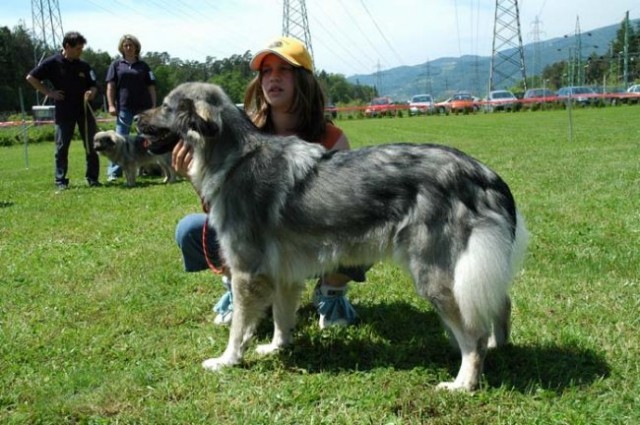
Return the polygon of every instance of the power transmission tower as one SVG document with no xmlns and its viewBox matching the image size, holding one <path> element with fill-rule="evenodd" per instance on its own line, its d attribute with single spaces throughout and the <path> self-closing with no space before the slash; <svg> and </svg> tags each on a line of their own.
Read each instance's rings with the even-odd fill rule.
<svg viewBox="0 0 640 425">
<path fill-rule="evenodd" d="M 526 91 L 526 73 L 522 41 L 518 4 L 517 0 L 496 0 L 492 55 L 489 86 L 489 90 L 493 90 L 499 88 L 510 88 L 519 84 L 521 78 L 523 87 Z"/>
<path fill-rule="evenodd" d="M 283 0 L 283 21 L 282 34 L 285 36 L 293 37 L 302 41 L 306 46 L 312 58 L 315 58 L 312 47 L 311 38 L 308 22 L 305 0 Z"/>
<path fill-rule="evenodd" d="M 536 14 L 533 24 L 532 37 L 533 35 L 533 44 L 534 48 L 532 65 L 533 71 L 532 69 L 531 75 L 535 78 L 539 74 L 539 79 L 541 82 L 542 78 L 540 66 L 541 62 L 541 50 L 540 45 L 541 35 L 543 32 L 540 28 L 542 23 Z"/>
<path fill-rule="evenodd" d="M 52 53 L 62 48 L 63 32 L 62 23 L 58 0 L 31 0 L 32 16 L 32 24 L 34 37 L 35 41 L 34 46 L 34 59 L 36 63 L 40 62 L 44 56 Z"/>
</svg>

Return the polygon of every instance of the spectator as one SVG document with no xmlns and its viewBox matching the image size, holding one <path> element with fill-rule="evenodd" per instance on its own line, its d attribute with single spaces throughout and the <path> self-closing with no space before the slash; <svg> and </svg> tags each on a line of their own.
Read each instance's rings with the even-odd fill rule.
<svg viewBox="0 0 640 425">
<path fill-rule="evenodd" d="M 245 96 L 245 109 L 254 123 L 265 132 L 280 135 L 296 135 L 308 141 L 321 144 L 328 149 L 349 149 L 349 143 L 344 133 L 324 117 L 325 98 L 318 80 L 313 74 L 312 59 L 305 46 L 297 39 L 281 37 L 272 42 L 268 48 L 257 53 L 251 61 L 251 69 L 259 72 L 248 86 Z M 349 280 L 364 281 L 364 271 L 359 268 L 349 268 L 320 278 L 314 292 L 314 302 L 320 314 L 320 327 L 352 324 L 357 314 L 345 296 Z M 176 231 L 176 240 L 182 251 L 186 272 L 205 270 L 210 262 L 218 268 L 222 261 L 217 255 L 218 250 L 215 232 L 208 230 L 206 237 L 206 254 L 203 248 L 202 237 L 203 227 L 206 221 L 206 213 L 186 215 L 178 224 Z M 222 277 L 227 291 L 213 308 L 218 314 L 213 323 L 220 324 L 229 324 L 232 318 L 233 302 L 232 290 L 228 278 Z M 186 175 L 192 159 L 190 151 L 180 142 L 173 151 L 173 165 L 182 175 Z"/>
<path fill-rule="evenodd" d="M 107 86 L 107 98 L 109 114 L 116 117 L 116 133 L 126 137 L 130 132 L 134 116 L 139 113 L 156 105 L 156 96 L 155 77 L 148 64 L 140 59 L 141 44 L 135 36 L 126 33 L 120 38 L 118 49 L 122 57 L 113 61 L 108 69 L 106 78 Z M 107 181 L 114 181 L 123 174 L 119 165 L 109 161 L 107 172 Z"/>
<path fill-rule="evenodd" d="M 26 79 L 34 88 L 49 98 L 54 100 L 55 112 L 55 184 L 58 192 L 68 189 L 69 181 L 67 177 L 69 147 L 77 124 L 84 145 L 86 156 L 86 180 L 90 187 L 100 186 L 99 179 L 99 158 L 93 147 L 93 138 L 96 132 L 96 121 L 90 106 L 89 102 L 95 98 L 97 91 L 95 73 L 89 64 L 80 59 L 87 41 L 79 32 L 69 32 L 64 35 L 62 46 L 62 51 L 45 59 L 28 74 Z M 49 81 L 53 88 L 49 89 L 42 81 Z"/>
</svg>

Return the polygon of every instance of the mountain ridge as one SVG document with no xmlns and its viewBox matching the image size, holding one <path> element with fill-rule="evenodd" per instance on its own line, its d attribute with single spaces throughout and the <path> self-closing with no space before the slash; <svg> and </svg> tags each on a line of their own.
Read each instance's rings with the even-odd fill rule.
<svg viewBox="0 0 640 425">
<path fill-rule="evenodd" d="M 457 91 L 467 91 L 482 98 L 488 91 L 491 57 L 467 54 L 459 57 L 444 57 L 414 65 L 405 65 L 370 74 L 357 74 L 347 77 L 347 81 L 356 84 L 377 86 L 381 95 L 389 96 L 396 101 L 405 101 L 415 94 L 430 93 L 437 98 L 443 98 Z M 546 66 L 567 59 L 576 45 L 577 35 L 570 35 L 527 44 L 523 46 L 527 76 L 539 75 Z M 610 44 L 615 38 L 620 27 L 618 23 L 581 33 L 581 56 L 585 59 L 595 52 L 599 56 L 605 54 L 610 49 Z M 630 20 L 630 26 L 640 24 L 640 19 Z M 508 54 L 515 49 L 508 49 L 501 53 Z M 537 50 L 539 60 L 534 59 Z"/>
</svg>

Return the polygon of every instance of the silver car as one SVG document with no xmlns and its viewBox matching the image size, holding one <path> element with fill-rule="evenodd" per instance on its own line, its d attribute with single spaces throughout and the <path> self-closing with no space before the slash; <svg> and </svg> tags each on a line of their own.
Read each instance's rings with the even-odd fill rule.
<svg viewBox="0 0 640 425">
<path fill-rule="evenodd" d="M 431 94 L 419 94 L 412 97 L 409 103 L 409 115 L 431 114 L 435 112 L 435 108 Z"/>
</svg>

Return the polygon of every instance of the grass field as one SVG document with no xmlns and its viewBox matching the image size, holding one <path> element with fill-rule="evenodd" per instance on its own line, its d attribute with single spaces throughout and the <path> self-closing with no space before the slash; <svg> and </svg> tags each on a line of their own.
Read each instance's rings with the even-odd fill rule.
<svg viewBox="0 0 640 425">
<path fill-rule="evenodd" d="M 488 353 L 482 389 L 472 395 L 434 391 L 435 384 L 456 374 L 460 356 L 449 347 L 433 309 L 415 294 L 407 276 L 391 265 L 377 264 L 368 274 L 368 283 L 352 285 L 350 297 L 361 319 L 356 327 L 320 331 L 310 302 L 311 281 L 301 309 L 295 345 L 278 356 L 260 359 L 250 350 L 244 366 L 216 374 L 202 371 L 200 361 L 223 352 L 229 330 L 213 326 L 211 307 L 223 291 L 218 278 L 207 272 L 185 274 L 173 238 L 174 226 L 184 214 L 199 210 L 199 203 L 187 181 L 164 187 L 156 178 L 143 178 L 139 187 L 128 189 L 116 184 L 90 190 L 84 182 L 84 160 L 80 141 L 73 142 L 70 158 L 71 190 L 54 194 L 52 143 L 29 146 L 29 168 L 25 169 L 25 149 L 21 146 L 0 149 L 0 424 L 224 424 L 640 424 L 640 260 L 640 143 L 639 106 L 575 110 L 573 140 L 569 141 L 568 117 L 565 111 L 338 121 L 355 146 L 393 141 L 436 142 L 456 146 L 489 164 L 509 182 L 532 235 L 525 268 L 512 289 L 514 303 L 512 345 Z M 266 320 L 256 339 L 263 342 L 270 338 L 271 324 Z"/>
</svg>

